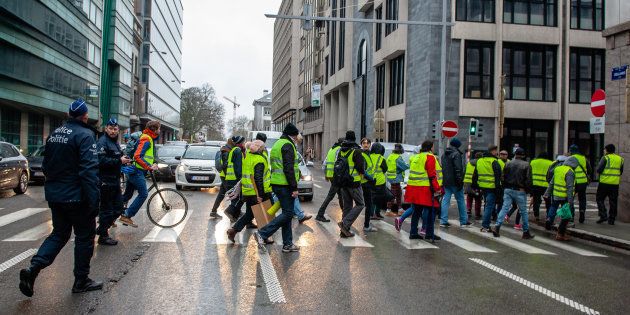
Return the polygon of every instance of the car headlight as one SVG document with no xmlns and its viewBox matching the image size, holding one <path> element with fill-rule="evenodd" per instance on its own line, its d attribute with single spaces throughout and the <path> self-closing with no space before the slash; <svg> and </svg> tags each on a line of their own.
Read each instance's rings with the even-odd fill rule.
<svg viewBox="0 0 630 315">
<path fill-rule="evenodd" d="M 160 163 L 156 164 L 158 165 L 158 168 L 168 168 L 168 164 Z"/>
<path fill-rule="evenodd" d="M 301 176 L 301 179 L 305 181 L 312 181 L 312 177 L 311 175 L 307 175 L 305 176 Z"/>
<path fill-rule="evenodd" d="M 180 164 L 177 169 L 178 169 L 179 172 L 183 172 L 187 171 L 188 167 L 186 164 Z"/>
</svg>

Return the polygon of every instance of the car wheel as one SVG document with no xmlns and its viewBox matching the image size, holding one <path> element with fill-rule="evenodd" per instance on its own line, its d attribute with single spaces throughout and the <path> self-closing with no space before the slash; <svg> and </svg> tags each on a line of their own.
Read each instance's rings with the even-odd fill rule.
<svg viewBox="0 0 630 315">
<path fill-rule="evenodd" d="M 26 172 L 22 172 L 22 174 L 20 175 L 18 187 L 14 188 L 14 192 L 17 194 L 23 194 L 27 191 L 28 187 L 28 175 Z"/>
<path fill-rule="evenodd" d="M 176 185 L 176 190 L 183 190 L 183 186 L 181 185 Z"/>
<path fill-rule="evenodd" d="M 311 195 L 309 196 L 304 196 L 303 199 L 305 202 L 311 202 L 313 200 L 313 196 Z"/>
</svg>

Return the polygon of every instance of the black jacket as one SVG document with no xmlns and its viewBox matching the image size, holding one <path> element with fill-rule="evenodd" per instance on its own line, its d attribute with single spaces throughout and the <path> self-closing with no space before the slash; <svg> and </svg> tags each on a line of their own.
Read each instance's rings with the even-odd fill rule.
<svg viewBox="0 0 630 315">
<path fill-rule="evenodd" d="M 446 186 L 462 188 L 465 172 L 462 159 L 462 152 L 457 148 L 450 146 L 445 151 L 444 155 L 442 156 L 441 163 L 443 175 L 443 186 Z"/>
<path fill-rule="evenodd" d="M 527 162 L 521 159 L 514 159 L 506 164 L 503 172 L 504 186 L 505 188 L 518 189 L 525 189 L 526 191 L 530 191 L 532 184 L 532 169 L 530 163 Z"/>
<path fill-rule="evenodd" d="M 362 155 L 362 151 L 359 145 L 353 142 L 347 142 L 343 141 L 340 151 L 345 153 L 351 151 L 349 150 L 354 150 L 353 157 L 353 161 L 355 169 L 358 174 L 365 174 L 365 161 Z M 360 186 L 360 182 L 354 182 L 351 185 L 352 188 L 356 188 Z"/>
<path fill-rule="evenodd" d="M 116 140 L 111 138 L 106 134 L 103 134 L 97 142 L 97 152 L 99 163 L 99 176 L 102 184 L 108 186 L 120 186 L 120 173 L 122 164 L 120 158 L 124 155 L 120 147 Z"/>
<path fill-rule="evenodd" d="M 291 138 L 283 134 L 280 139 L 285 139 L 291 142 L 291 144 L 288 143 L 283 145 L 281 148 L 281 153 L 283 164 L 283 169 L 286 179 L 287 177 L 288 186 L 292 192 L 298 190 L 294 167 L 298 162 L 295 158 L 295 149 L 294 151 L 295 144 Z"/>
<path fill-rule="evenodd" d="M 99 187 L 99 167 L 95 137 L 96 131 L 90 126 L 76 119 L 69 119 L 64 125 L 58 128 L 46 139 L 44 159 L 42 165 L 46 179 L 45 184 L 45 197 L 48 202 L 61 203 L 71 203 L 86 202 L 88 206 L 95 210 L 98 206 L 100 194 Z"/>
</svg>

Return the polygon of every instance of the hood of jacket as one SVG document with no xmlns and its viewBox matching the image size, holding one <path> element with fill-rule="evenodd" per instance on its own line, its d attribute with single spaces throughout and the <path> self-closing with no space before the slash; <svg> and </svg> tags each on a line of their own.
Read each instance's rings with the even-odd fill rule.
<svg viewBox="0 0 630 315">
<path fill-rule="evenodd" d="M 448 146 L 450 147 L 446 148 L 445 153 L 446 154 L 450 156 L 450 155 L 454 153 L 458 153 L 462 154 L 462 153 L 459 149 L 452 146 Z"/>
<path fill-rule="evenodd" d="M 563 165 L 568 166 L 575 170 L 578 166 L 579 164 L 578 160 L 574 157 L 570 157 L 565 161 L 564 161 Z"/>
<path fill-rule="evenodd" d="M 373 154 L 377 154 L 384 155 L 385 151 L 385 149 L 383 145 L 377 142 L 378 143 L 374 143 L 371 148 L 371 153 Z"/>
<path fill-rule="evenodd" d="M 361 148 L 357 143 L 353 142 L 348 142 L 344 141 L 341 146 L 341 151 L 343 151 L 345 152 L 352 149 L 359 149 Z"/>
</svg>

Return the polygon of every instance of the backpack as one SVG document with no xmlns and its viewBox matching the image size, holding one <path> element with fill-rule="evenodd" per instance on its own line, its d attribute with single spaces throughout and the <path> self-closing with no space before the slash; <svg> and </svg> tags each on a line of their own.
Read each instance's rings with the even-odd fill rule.
<svg viewBox="0 0 630 315">
<path fill-rule="evenodd" d="M 344 187 L 352 184 L 354 180 L 350 173 L 350 169 L 348 159 L 352 158 L 354 153 L 354 148 L 352 151 L 346 158 L 341 154 L 341 150 L 338 150 L 336 160 L 334 165 L 333 172 L 332 184 L 338 187 Z"/>
<path fill-rule="evenodd" d="M 220 149 L 215 155 L 215 167 L 217 170 L 219 172 L 223 171 L 222 154 L 221 150 Z"/>
<path fill-rule="evenodd" d="M 124 154 L 133 160 L 134 155 L 138 147 L 139 143 L 140 137 L 143 134 L 140 132 L 135 132 L 131 134 L 130 139 L 127 143 L 124 152 Z"/>
</svg>

